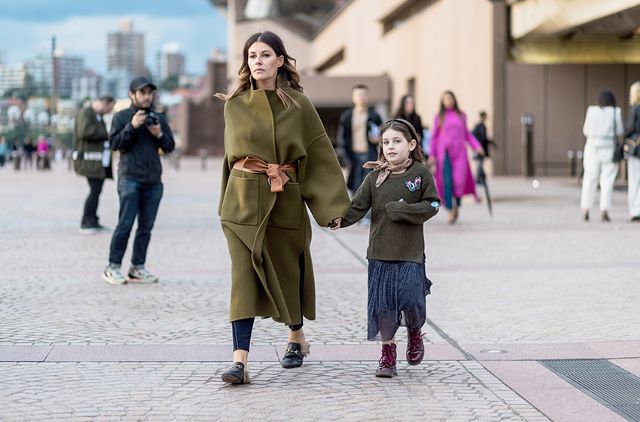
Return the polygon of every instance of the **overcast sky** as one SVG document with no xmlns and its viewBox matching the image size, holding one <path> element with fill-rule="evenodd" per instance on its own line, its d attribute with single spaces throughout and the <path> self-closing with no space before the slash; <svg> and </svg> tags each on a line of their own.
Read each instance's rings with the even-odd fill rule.
<svg viewBox="0 0 640 422">
<path fill-rule="evenodd" d="M 57 46 L 67 54 L 84 56 L 86 66 L 104 74 L 106 70 L 107 32 L 117 30 L 119 21 L 126 17 L 133 18 L 134 30 L 145 34 L 145 53 L 147 66 L 154 71 L 156 53 L 165 43 L 178 43 L 182 52 L 186 54 L 187 72 L 201 74 L 205 72 L 205 63 L 214 47 L 226 51 L 226 19 L 206 0 L 0 0 L 0 49 L 5 63 L 17 64 L 38 54 L 50 54 L 51 36 L 57 36 Z"/>
</svg>

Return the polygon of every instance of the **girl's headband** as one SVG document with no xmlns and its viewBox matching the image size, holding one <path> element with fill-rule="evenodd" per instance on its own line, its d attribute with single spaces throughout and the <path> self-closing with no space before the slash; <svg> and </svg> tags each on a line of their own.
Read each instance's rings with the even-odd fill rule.
<svg viewBox="0 0 640 422">
<path fill-rule="evenodd" d="M 390 120 L 393 122 L 397 122 L 400 123 L 405 126 L 409 129 L 409 131 L 415 140 L 418 141 L 419 139 L 418 135 L 416 130 L 411 123 L 404 119 L 396 118 Z"/>
</svg>

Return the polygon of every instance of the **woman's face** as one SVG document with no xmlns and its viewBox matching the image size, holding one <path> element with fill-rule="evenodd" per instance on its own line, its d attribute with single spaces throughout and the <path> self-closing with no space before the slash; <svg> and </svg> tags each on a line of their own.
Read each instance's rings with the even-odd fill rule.
<svg viewBox="0 0 640 422">
<path fill-rule="evenodd" d="M 414 112 L 415 108 L 415 102 L 413 97 L 410 96 L 406 98 L 404 104 L 404 109 L 405 113 L 410 114 Z"/>
<path fill-rule="evenodd" d="M 442 100 L 443 104 L 446 109 L 451 109 L 453 108 L 455 103 L 454 99 L 452 95 L 448 93 L 445 93 L 442 98 Z"/>
<path fill-rule="evenodd" d="M 272 48 L 265 43 L 258 41 L 251 45 L 248 51 L 248 64 L 252 77 L 256 80 L 256 84 L 261 87 L 272 82 L 275 83 L 278 68 L 283 65 L 284 60 L 284 56 L 277 56 Z"/>
<path fill-rule="evenodd" d="M 390 164 L 395 165 L 400 164 L 407 160 L 411 152 L 415 149 L 417 143 L 416 139 L 409 142 L 401 132 L 393 129 L 387 129 L 382 136 L 382 141 L 383 155 Z"/>
</svg>

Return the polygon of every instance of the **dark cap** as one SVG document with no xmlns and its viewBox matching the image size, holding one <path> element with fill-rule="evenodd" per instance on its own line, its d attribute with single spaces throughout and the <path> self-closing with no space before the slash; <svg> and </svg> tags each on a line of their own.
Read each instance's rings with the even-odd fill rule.
<svg viewBox="0 0 640 422">
<path fill-rule="evenodd" d="M 130 84 L 129 88 L 130 92 L 134 92 L 142 89 L 148 86 L 152 88 L 154 90 L 158 89 L 157 88 L 150 80 L 145 77 L 136 77 Z"/>
</svg>

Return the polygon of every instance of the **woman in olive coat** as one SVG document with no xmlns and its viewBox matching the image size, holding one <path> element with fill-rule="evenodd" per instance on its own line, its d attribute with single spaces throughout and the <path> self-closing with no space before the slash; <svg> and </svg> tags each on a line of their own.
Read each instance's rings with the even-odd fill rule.
<svg viewBox="0 0 640 422">
<path fill-rule="evenodd" d="M 244 45 L 242 64 L 240 68 L 238 86 L 226 95 L 217 95 L 225 100 L 225 152 L 219 213 L 232 262 L 232 278 L 230 312 L 234 347 L 233 365 L 221 376 L 226 383 L 241 384 L 249 382 L 246 366 L 254 317 L 270 317 L 289 326 L 288 346 L 281 363 L 284 368 L 299 367 L 309 348 L 302 329 L 303 319 L 315 320 L 315 295 L 314 276 L 309 248 L 312 230 L 306 207 L 310 209 L 315 221 L 321 226 L 328 226 L 345 214 L 350 204 L 343 176 L 333 148 L 315 109 L 302 92 L 292 58 L 288 55 L 280 38 L 271 31 L 253 34 Z"/>
</svg>

